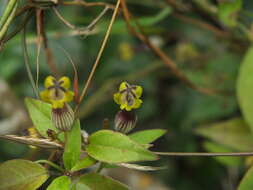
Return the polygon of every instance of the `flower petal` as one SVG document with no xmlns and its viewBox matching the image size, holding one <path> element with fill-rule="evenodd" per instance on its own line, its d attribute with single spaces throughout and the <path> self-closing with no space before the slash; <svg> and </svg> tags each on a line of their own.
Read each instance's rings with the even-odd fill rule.
<svg viewBox="0 0 253 190">
<path fill-rule="evenodd" d="M 49 93 L 49 91 L 47 90 L 42 91 L 40 93 L 40 97 L 43 101 L 48 102 L 50 102 Z"/>
<path fill-rule="evenodd" d="M 140 107 L 141 106 L 142 100 L 140 99 L 136 99 L 135 102 L 135 104 L 131 107 L 135 109 Z"/>
<path fill-rule="evenodd" d="M 127 104 L 121 104 L 120 107 L 121 110 L 125 109 L 127 106 Z"/>
<path fill-rule="evenodd" d="M 60 86 L 61 86 L 66 89 L 69 89 L 71 85 L 70 79 L 68 77 L 64 76 L 65 77 L 61 77 L 59 80 Z"/>
<path fill-rule="evenodd" d="M 69 90 L 69 91 L 66 92 L 63 100 L 64 102 L 68 102 L 72 101 L 74 96 L 74 92 L 73 92 Z"/>
<path fill-rule="evenodd" d="M 45 80 L 44 84 L 45 88 L 49 88 L 49 87 L 54 85 L 56 79 L 52 76 L 48 76 Z"/>
<path fill-rule="evenodd" d="M 121 94 L 119 93 L 115 93 L 113 97 L 115 102 L 118 104 L 120 104 Z"/>
<path fill-rule="evenodd" d="M 64 101 L 58 100 L 53 100 L 55 101 L 51 101 L 53 109 L 63 108 L 64 106 Z"/>
<path fill-rule="evenodd" d="M 123 82 L 120 84 L 119 91 L 125 90 L 127 87 L 128 86 L 129 86 L 127 82 Z"/>
<path fill-rule="evenodd" d="M 132 107 L 133 106 L 128 106 L 128 105 L 125 107 L 126 111 L 131 111 Z"/>
<path fill-rule="evenodd" d="M 135 88 L 134 93 L 138 99 L 139 98 L 140 98 L 142 94 L 143 90 L 141 86 L 136 86 L 136 90 Z"/>
</svg>

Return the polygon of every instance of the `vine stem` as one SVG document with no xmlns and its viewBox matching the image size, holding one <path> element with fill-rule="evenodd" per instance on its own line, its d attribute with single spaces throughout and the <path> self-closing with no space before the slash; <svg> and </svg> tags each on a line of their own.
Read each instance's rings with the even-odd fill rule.
<svg viewBox="0 0 253 190">
<path fill-rule="evenodd" d="M 96 173 L 100 173 L 103 169 L 104 168 L 104 164 L 100 162 L 98 167 L 96 171 Z"/>
<path fill-rule="evenodd" d="M 24 59 L 25 64 L 28 75 L 28 77 L 30 81 L 34 92 L 37 98 L 39 98 L 39 93 L 37 87 L 36 89 L 35 81 L 33 77 L 29 61 L 29 57 L 28 52 L 26 40 L 26 25 L 24 25 L 22 37 L 22 47 L 23 51 Z"/>
<path fill-rule="evenodd" d="M 16 1 L 15 2 L 11 1 L 8 5 L 6 9 L 7 9 L 4 14 L 0 21 L 0 41 L 2 40 L 6 33 L 11 22 L 15 16 L 15 13 L 18 5 Z M 8 6 L 11 4 L 11 7 Z M 12 4 L 13 3 L 15 4 Z"/>
<path fill-rule="evenodd" d="M 115 8 L 114 5 L 108 4 L 110 3 L 98 2 L 88 2 L 80 0 L 73 0 L 75 1 L 71 1 L 61 2 L 62 5 L 69 6 L 73 5 L 80 6 L 88 7 L 97 6 L 107 6 L 111 9 L 114 9 Z"/>
<path fill-rule="evenodd" d="M 38 160 L 34 162 L 36 163 L 43 164 L 47 164 L 56 169 L 64 173 L 65 171 L 65 170 L 56 164 L 53 163 L 53 162 L 46 160 Z"/>
<path fill-rule="evenodd" d="M 195 156 L 202 157 L 210 157 L 227 156 L 232 156 L 236 157 L 245 156 L 253 156 L 253 152 L 229 152 L 225 153 L 223 152 L 215 153 L 211 153 L 195 152 L 187 152 L 189 153 L 181 152 L 152 152 L 158 155 L 165 156 L 173 156 L 180 157 L 178 156 L 185 157 L 191 157 Z"/>
<path fill-rule="evenodd" d="M 5 10 L 2 16 L 1 15 L 0 24 L 0 28 L 2 28 L 5 24 L 9 18 L 15 8 L 17 1 L 18 0 L 10 0 L 6 8 L 5 9 Z"/>
<path fill-rule="evenodd" d="M 109 25 L 106 33 L 104 38 L 100 49 L 95 62 L 90 73 L 84 88 L 82 92 L 79 100 L 81 102 L 86 94 L 88 88 L 95 73 L 97 67 L 99 63 L 101 57 L 104 50 L 110 34 L 112 29 L 113 24 L 117 15 L 121 0 L 118 0 L 112 16 L 112 18 Z M 78 109 L 80 104 L 76 107 L 76 112 Z"/>
</svg>

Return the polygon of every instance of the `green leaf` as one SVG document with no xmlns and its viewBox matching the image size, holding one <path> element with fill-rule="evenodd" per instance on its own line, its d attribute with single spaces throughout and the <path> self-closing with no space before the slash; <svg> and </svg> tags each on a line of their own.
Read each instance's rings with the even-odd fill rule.
<svg viewBox="0 0 253 190">
<path fill-rule="evenodd" d="M 233 152 L 234 150 L 230 148 L 227 148 L 226 146 L 211 142 L 206 141 L 204 144 L 205 149 L 209 152 Z M 223 164 L 229 167 L 232 166 L 239 166 L 242 162 L 242 158 L 238 157 L 214 157 L 212 158 Z"/>
<path fill-rule="evenodd" d="M 242 0 L 235 0 L 232 2 L 224 2 L 219 4 L 218 14 L 219 18 L 224 24 L 228 26 L 233 27 L 237 25 L 237 13 L 242 7 Z"/>
<path fill-rule="evenodd" d="M 82 185 L 86 185 L 88 187 L 92 190 L 129 190 L 128 187 L 113 179 L 106 176 L 103 176 L 96 173 L 91 173 L 81 176 L 79 181 L 76 186 L 77 186 L 77 190 L 82 189 L 80 188 L 78 189 L 78 186 Z"/>
<path fill-rule="evenodd" d="M 5 162 L 0 165 L 0 190 L 35 190 L 41 186 L 47 179 L 49 177 L 48 174 L 47 170 L 39 164 L 26 160 L 16 159 L 18 160 L 12 160 Z"/>
<path fill-rule="evenodd" d="M 132 134 L 129 135 L 130 138 L 136 142 L 142 144 L 147 144 L 151 143 L 157 139 L 162 136 L 166 133 L 166 130 L 160 129 L 150 129 L 152 130 L 147 130 L 136 132 Z"/>
<path fill-rule="evenodd" d="M 248 126 L 241 118 L 237 118 L 222 122 L 216 123 L 208 126 L 204 126 L 200 127 L 196 130 L 196 133 L 208 138 L 220 144 L 225 145 L 236 150 L 241 151 L 251 151 L 253 146 L 253 135 L 252 135 Z"/>
<path fill-rule="evenodd" d="M 148 17 L 143 17 L 138 19 L 139 24 L 142 26 L 151 26 L 156 24 L 166 18 L 172 11 L 171 7 L 166 7 L 163 9 L 156 15 Z"/>
<path fill-rule="evenodd" d="M 48 137 L 47 132 L 48 128 L 49 129 L 56 131 L 58 130 L 54 127 L 54 126 L 51 120 L 51 113 L 52 109 L 51 105 L 42 101 L 30 98 L 26 98 L 25 101 L 26 106 L 28 110 L 30 116 L 33 122 L 33 124 L 41 135 L 44 137 Z"/>
<path fill-rule="evenodd" d="M 239 75 L 237 83 L 237 95 L 240 107 L 244 118 L 249 125 L 251 129 L 252 132 L 253 130 L 253 103 L 252 99 L 253 95 L 253 87 L 252 89 L 253 81 L 253 74 L 252 76 L 253 70 L 253 47 L 250 47 L 245 56 L 242 63 L 240 68 Z"/>
<path fill-rule="evenodd" d="M 51 184 L 48 186 L 47 190 L 68 190 L 70 189 L 71 181 L 69 178 L 70 177 L 65 176 L 61 176 L 53 180 Z"/>
<path fill-rule="evenodd" d="M 71 168 L 71 170 L 72 172 L 87 168 L 97 163 L 97 160 L 96 160 L 89 156 L 87 156 L 81 160 L 77 161 L 77 162 L 74 167 Z"/>
<path fill-rule="evenodd" d="M 72 128 L 71 131 L 67 132 L 67 138 L 64 150 L 63 157 L 64 165 L 67 170 L 69 170 L 73 167 L 74 167 L 77 162 L 80 158 L 81 150 L 81 136 L 80 121 L 78 120 L 77 119 L 74 123 Z"/>
<path fill-rule="evenodd" d="M 244 176 L 239 185 L 237 189 L 238 190 L 252 190 L 253 188 L 253 167 L 251 167 Z"/>
<path fill-rule="evenodd" d="M 132 161 L 135 161 L 156 160 L 157 156 L 153 153 L 144 148 L 143 146 L 137 143 L 132 140 L 127 136 L 120 133 L 108 130 L 101 130 L 89 136 L 89 145 L 86 146 L 86 150 L 89 155 L 94 158 L 101 161 L 109 163 L 134 162 Z"/>
<path fill-rule="evenodd" d="M 151 27 L 155 25 L 157 25 L 155 28 L 156 31 L 162 30 L 160 29 L 158 23 L 165 19 L 169 16 L 172 11 L 173 10 L 169 7 L 165 7 L 156 14 L 151 16 L 147 16 L 139 17 L 138 19 L 138 23 L 143 27 Z M 124 35 L 122 34 L 127 34 L 127 30 L 125 27 L 125 22 L 121 20 L 117 20 L 114 24 L 114 28 L 112 32 L 112 34 L 119 34 Z M 105 32 L 106 26 L 108 26 L 109 22 L 110 21 L 105 21 L 99 25 L 99 27 L 101 30 L 101 32 Z M 134 27 L 136 26 L 136 23 L 133 21 L 131 22 Z"/>
<path fill-rule="evenodd" d="M 87 186 L 86 185 L 81 183 L 78 183 L 74 185 L 71 190 L 93 190 L 91 189 Z"/>
</svg>

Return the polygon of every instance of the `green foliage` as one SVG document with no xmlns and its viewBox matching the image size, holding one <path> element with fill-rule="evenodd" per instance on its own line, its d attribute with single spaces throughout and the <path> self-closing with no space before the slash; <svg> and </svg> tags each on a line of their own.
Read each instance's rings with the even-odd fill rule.
<svg viewBox="0 0 253 190">
<path fill-rule="evenodd" d="M 101 130 L 97 132 L 96 132 L 89 137 L 89 143 L 86 147 L 86 150 L 89 155 L 97 160 L 109 163 L 131 162 L 135 161 L 156 160 L 157 160 L 157 156 L 143 147 L 143 146 L 135 142 L 128 137 L 120 133 L 108 130 Z"/>
<path fill-rule="evenodd" d="M 167 132 L 166 130 L 158 129 L 153 129 L 149 130 L 140 131 L 130 134 L 129 137 L 134 141 L 140 144 L 147 144 L 151 143 L 156 140 L 162 136 Z"/>
<path fill-rule="evenodd" d="M 0 190 L 35 190 L 39 187 L 46 181 L 48 177 L 48 173 L 47 170 L 40 165 L 30 161 L 18 159 L 16 160 L 10 160 L 1 164 L 0 167 Z"/>
<path fill-rule="evenodd" d="M 253 72 L 253 63 L 252 65 L 253 59 L 253 47 L 250 47 L 247 52 L 243 60 L 241 65 L 239 74 L 238 78 L 237 89 L 237 94 L 240 107 L 243 114 L 243 116 L 248 124 L 249 124 L 250 129 L 253 131 L 253 116 L 252 118 L 253 112 L 253 106 L 252 102 L 253 92 L 252 88 L 253 80 L 252 74 Z"/>
<path fill-rule="evenodd" d="M 219 4 L 219 10 L 218 14 L 221 21 L 226 25 L 230 27 L 234 27 L 238 24 L 237 19 L 237 12 L 241 10 L 242 6 L 242 0 L 234 0 L 231 2 L 223 2 Z"/>
<path fill-rule="evenodd" d="M 108 177 L 100 175 L 96 173 L 91 173 L 81 176 L 77 184 L 76 185 L 76 190 L 83 190 L 83 185 L 87 186 L 89 190 L 114 190 L 112 189 L 119 190 L 128 190 L 128 188 L 124 185 Z M 86 190 L 85 187 L 84 189 Z"/>
<path fill-rule="evenodd" d="M 71 131 L 67 132 L 65 132 L 66 134 L 66 142 L 63 155 L 63 159 L 65 168 L 69 170 L 76 165 L 77 161 L 80 159 L 81 149 L 81 136 L 80 121 L 78 120 L 77 119 L 74 123 L 72 128 Z"/>
<path fill-rule="evenodd" d="M 147 17 L 143 17 L 138 19 L 139 24 L 141 24 L 143 26 L 151 26 L 156 24 L 160 22 L 168 16 L 172 11 L 173 10 L 169 7 L 165 7 L 163 10 L 162 8 L 158 15 Z"/>
<path fill-rule="evenodd" d="M 157 24 L 167 17 L 172 11 L 173 10 L 169 7 L 165 7 L 167 8 L 162 9 L 158 14 L 148 17 L 143 16 L 143 17 L 138 18 L 138 23 L 145 27 L 150 27 Z M 121 20 L 116 20 L 118 21 L 115 21 L 113 29 L 112 34 L 119 34 L 123 35 L 123 34 L 127 35 L 127 30 L 125 27 L 125 22 Z M 106 32 L 106 25 L 107 27 L 109 22 L 104 22 L 100 27 L 103 32 Z M 135 24 L 133 21 L 132 24 Z"/>
<path fill-rule="evenodd" d="M 53 180 L 53 182 L 48 186 L 47 190 L 69 190 L 71 185 L 71 181 L 69 177 L 65 176 L 61 176 Z"/>
<path fill-rule="evenodd" d="M 251 167 L 247 172 L 245 176 L 244 176 L 237 189 L 238 190 L 251 190 L 253 187 L 253 179 L 252 181 L 253 177 L 253 167 Z"/>
<path fill-rule="evenodd" d="M 30 116 L 32 120 L 34 125 L 40 134 L 44 137 L 48 137 L 47 132 L 48 128 L 49 129 L 56 131 L 56 129 L 53 124 L 51 118 L 52 107 L 50 104 L 43 102 L 42 101 L 30 98 L 26 98 L 25 101 Z"/>
<path fill-rule="evenodd" d="M 10 0 L 8 3 L 8 5 L 6 7 L 3 15 L 1 15 L 0 22 L 0 40 L 2 40 L 8 29 L 10 25 L 10 24 L 14 17 L 18 6 L 18 1 L 16 0 Z"/>
<path fill-rule="evenodd" d="M 196 133 L 215 141 L 216 142 L 236 150 L 241 151 L 248 151 L 252 150 L 253 144 L 253 135 L 252 135 L 248 126 L 245 122 L 245 121 L 240 118 L 235 118 L 224 122 L 220 122 L 206 126 L 203 126 L 196 129 Z"/>
<path fill-rule="evenodd" d="M 50 154 L 51 163 L 44 160 L 49 169 L 51 185 L 45 183 L 40 189 L 104 190 L 128 188 L 111 179 L 98 173 L 102 169 L 126 168 L 142 171 L 153 171 L 165 168 L 153 166 L 166 165 L 166 169 L 158 174 L 159 180 L 170 189 L 183 190 L 196 190 L 231 189 L 231 185 L 235 186 L 240 183 L 236 176 L 243 176 L 245 164 L 239 157 L 192 158 L 186 157 L 178 159 L 173 157 L 157 160 L 156 151 L 173 152 L 199 152 L 203 148 L 208 152 L 231 152 L 252 151 L 253 143 L 253 111 L 251 87 L 253 83 L 252 77 L 253 69 L 252 47 L 248 48 L 252 41 L 252 0 L 202 0 L 184 1 L 148 0 L 142 1 L 126 0 L 131 15 L 130 24 L 143 35 L 135 36 L 129 31 L 123 16 L 124 12 L 122 8 L 115 21 L 107 43 L 87 94 L 75 114 L 77 121 L 71 131 L 66 134 L 66 140 L 63 132 L 55 138 L 47 135 L 48 128 L 58 133 L 51 120 L 51 105 L 36 99 L 26 98 L 25 103 L 33 123 L 41 136 L 17 130 L 17 136 L 8 137 L 17 142 L 26 142 L 35 146 L 37 141 L 41 143 L 57 143 L 57 146 L 47 146 L 36 150 L 26 146 L 28 150 L 24 157 L 33 160 L 49 157 L 47 148 L 59 148 L 56 154 Z M 81 6 L 68 4 L 55 6 L 64 19 L 70 23 L 70 29 L 54 13 L 51 6 L 59 0 L 33 0 L 39 6 L 43 6 L 44 16 L 43 30 L 47 35 L 47 47 L 45 52 L 43 42 L 38 57 L 38 33 L 36 33 L 35 8 L 31 12 L 27 25 L 23 22 L 27 11 L 13 19 L 16 7 L 19 12 L 29 1 L 18 1 L 19 5 L 10 4 L 17 0 L 0 1 L 0 35 L 5 41 L 0 40 L 1 77 L 10 85 L 10 99 L 14 93 L 22 110 L 23 97 L 34 97 L 23 63 L 20 41 L 21 35 L 19 30 L 26 25 L 27 47 L 33 78 L 38 77 L 38 89 L 42 87 L 43 78 L 50 74 L 58 78 L 61 74 L 73 78 L 73 68 L 65 54 L 59 46 L 63 47 L 73 60 L 78 72 L 79 87 L 83 87 L 93 64 L 110 21 L 110 17 L 113 9 L 109 8 L 96 25 L 90 28 L 87 35 L 79 36 L 83 31 L 101 12 L 103 5 L 85 7 L 86 3 Z M 119 108 L 112 103 L 112 95 L 123 80 L 144 87 L 143 105 L 135 112 L 138 116 L 138 130 L 142 130 L 127 136 L 116 132 L 101 129 L 102 119 L 109 118 L 108 128 L 112 126 L 113 119 Z M 24 154 L 23 147 L 11 145 L 0 142 L 1 168 L 6 164 L 6 160 L 12 159 Z M 0 138 L 5 128 L 1 126 L 6 123 L 7 129 L 14 127 L 16 115 L 2 113 L 2 109 L 9 106 L 9 102 L 4 99 L 0 107 Z M 35 183 L 37 189 L 48 177 L 47 171 L 43 168 L 46 173 L 34 180 L 33 171 L 22 171 L 31 185 Z M 19 172 L 7 174 L 13 170 L 6 170 L 7 177 L 0 174 L 0 185 L 11 185 L 10 180 L 17 181 Z M 252 173 L 250 169 L 239 186 L 239 190 L 252 190 Z M 148 151 L 151 143 L 164 135 L 166 130 L 170 132 L 151 149 L 155 152 Z M 134 162 L 156 160 L 151 166 L 145 166 Z M 22 188 L 26 190 L 30 188 L 19 184 L 12 188 L 0 187 L 1 190 Z M 81 139 L 80 129 L 87 131 L 91 136 Z M 115 4 L 116 1 L 96 1 L 87 3 L 99 2 Z M 13 168 L 24 165 L 12 162 Z M 150 42 L 154 46 L 154 50 L 148 48 Z M 150 172 L 147 177 L 153 181 L 153 177 Z M 133 183 L 143 182 L 141 178 Z M 155 182 L 150 188 L 157 188 Z M 20 112 L 14 108 L 13 114 Z M 150 41 L 143 39 L 144 34 Z M 30 139 L 25 135 L 34 135 Z M 70 106 L 77 106 L 74 101 Z M 206 139 L 198 138 L 198 134 Z M 245 58 L 241 60 L 247 50 Z M 26 122 L 24 128 L 29 127 Z M 137 41 L 137 36 L 142 39 Z M 15 34 L 12 39 L 11 34 Z M 9 93 L 5 96 L 9 98 Z"/>
<path fill-rule="evenodd" d="M 235 149 L 228 148 L 225 146 L 215 143 L 207 141 L 203 143 L 203 145 L 205 149 L 209 152 L 233 152 L 234 150 Z M 240 166 L 240 165 L 242 162 L 242 158 L 238 157 L 214 157 L 214 159 L 215 159 L 222 164 L 227 166 L 229 167 L 233 167 Z"/>
<path fill-rule="evenodd" d="M 72 172 L 87 168 L 97 163 L 97 160 L 96 160 L 91 157 L 87 155 L 86 157 L 82 159 L 77 161 L 76 163 L 71 169 Z"/>
</svg>

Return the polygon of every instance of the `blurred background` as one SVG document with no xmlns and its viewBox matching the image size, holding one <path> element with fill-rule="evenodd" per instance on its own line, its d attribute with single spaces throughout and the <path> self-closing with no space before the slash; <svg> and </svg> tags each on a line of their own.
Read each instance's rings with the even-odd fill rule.
<svg viewBox="0 0 253 190">
<path fill-rule="evenodd" d="M 246 143 L 243 135 L 250 135 L 245 123 L 240 119 L 241 115 L 236 97 L 236 83 L 242 59 L 253 38 L 252 22 L 253 16 L 253 2 L 249 0 L 160 0 L 127 0 L 128 8 L 132 15 L 132 25 L 136 30 L 145 34 L 151 43 L 162 51 L 175 63 L 179 70 L 195 87 L 207 89 L 209 93 L 204 93 L 190 86 L 175 74 L 154 51 L 128 31 L 121 9 L 113 26 L 109 40 L 87 94 L 81 104 L 80 111 L 81 125 L 84 130 L 90 133 L 102 128 L 103 119 L 108 118 L 112 128 L 114 117 L 119 108 L 113 101 L 113 95 L 122 81 L 127 81 L 131 84 L 141 85 L 144 89 L 143 104 L 136 112 L 138 116 L 138 123 L 134 131 L 161 128 L 169 131 L 166 135 L 155 142 L 152 150 L 168 152 L 212 152 L 243 151 L 249 150 L 253 143 L 249 136 Z M 159 161 L 152 163 L 145 163 L 155 166 L 166 166 L 167 169 L 154 172 L 138 172 L 122 169 L 116 169 L 106 172 L 131 185 L 134 190 L 224 190 L 235 189 L 251 161 L 247 158 L 172 157 L 162 157 Z M 58 72 L 73 79 L 74 73 L 72 66 L 63 48 L 68 52 L 76 66 L 78 71 L 80 89 L 82 89 L 94 63 L 112 15 L 111 9 L 101 18 L 88 35 L 82 35 L 70 29 L 50 9 L 45 12 L 45 28 L 48 38 L 48 43 L 53 55 L 53 59 Z M 24 97 L 35 97 L 25 68 L 20 33 L 3 45 L 0 55 L 0 134 L 23 134 L 24 130 L 32 125 L 24 106 Z M 65 19 L 75 26 L 82 27 L 88 26 L 103 10 L 104 6 L 67 6 L 61 5 L 56 8 Z M 0 162 L 16 158 L 24 158 L 32 160 L 47 158 L 49 152 L 43 149 L 33 149 L 28 146 L 1 140 L 0 145 Z M 37 54 L 35 17 L 33 16 L 27 26 L 27 43 L 30 62 L 34 78 L 36 75 L 36 60 Z M 40 65 L 39 76 L 39 86 L 42 91 L 44 78 L 52 73 L 47 63 L 45 53 L 42 48 L 39 60 Z M 9 31 L 14 30 L 21 22 L 21 15 L 12 25 Z M 7 0 L 1 0 L 0 5 L 1 16 Z M 115 4 L 116 0 L 102 0 L 106 3 Z M 237 126 L 244 126 L 244 131 L 237 130 Z M 142 30 L 135 25 L 136 19 Z M 21 5 L 27 1 L 21 1 Z M 243 147 L 239 145 L 243 141 Z M 242 139 L 237 135 L 241 134 Z"/>
</svg>

